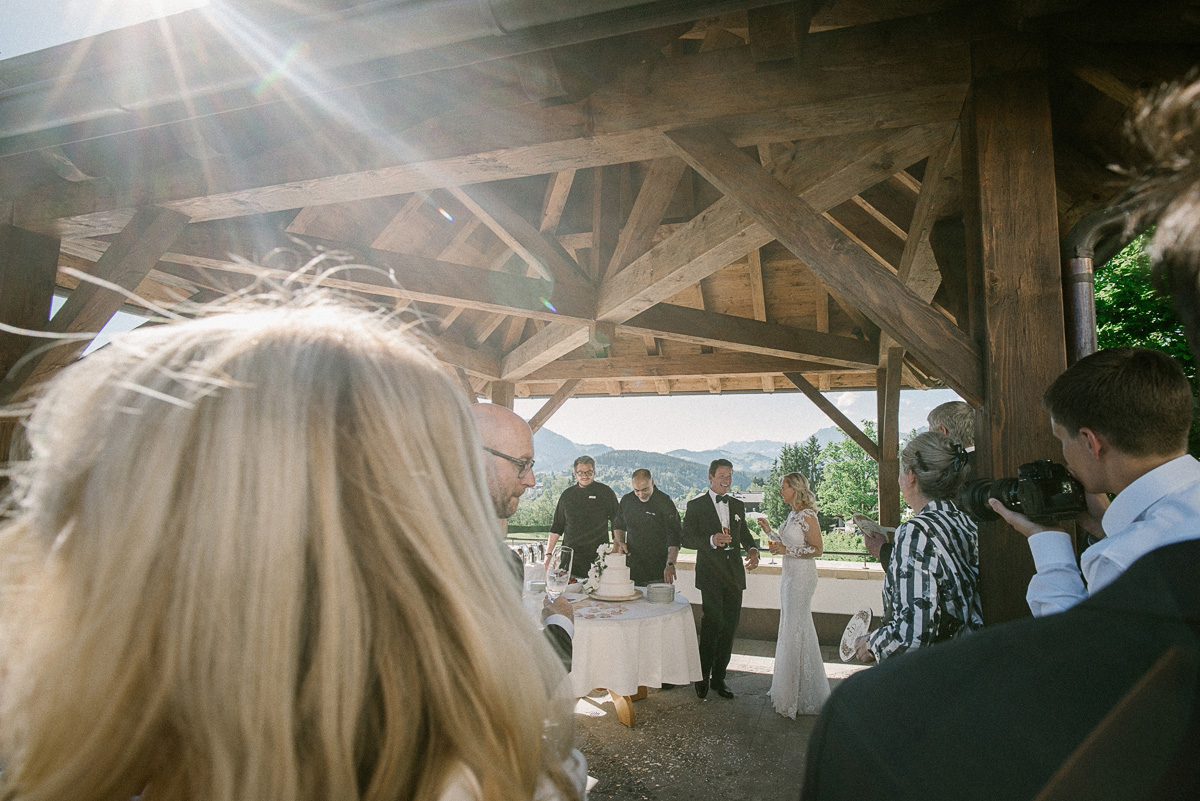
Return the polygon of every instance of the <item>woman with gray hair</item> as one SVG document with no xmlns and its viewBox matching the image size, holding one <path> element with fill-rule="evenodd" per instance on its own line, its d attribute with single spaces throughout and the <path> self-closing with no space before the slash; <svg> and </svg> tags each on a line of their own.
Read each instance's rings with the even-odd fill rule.
<svg viewBox="0 0 1200 801">
<path fill-rule="evenodd" d="M 896 529 L 894 555 L 884 570 L 884 623 L 870 634 L 858 639 L 856 654 L 865 661 L 882 660 L 911 649 L 939 642 L 983 626 L 978 586 L 978 552 L 976 523 L 952 503 L 963 483 L 968 459 L 965 449 L 940 432 L 925 432 L 914 437 L 901 452 L 899 486 L 906 503 L 918 513 Z"/>
<path fill-rule="evenodd" d="M 29 420 L 30 460 L 14 468 L 17 504 L 0 533 L 0 613 L 5 645 L 0 661 L 0 796 L 12 800 L 112 801 L 138 795 L 157 801 L 458 799 L 507 801 L 580 798 L 583 774 L 570 746 L 570 707 L 554 695 L 564 671 L 522 611 L 502 548 L 481 547 L 475 533 L 496 529 L 475 429 L 460 390 L 417 341 L 380 317 L 314 296 L 275 310 L 254 308 L 136 330 L 68 368 L 50 386 Z"/>
</svg>

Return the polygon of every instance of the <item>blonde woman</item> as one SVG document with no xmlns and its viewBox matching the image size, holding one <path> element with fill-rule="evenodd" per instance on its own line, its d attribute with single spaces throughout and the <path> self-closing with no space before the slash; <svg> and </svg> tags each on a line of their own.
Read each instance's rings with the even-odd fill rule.
<svg viewBox="0 0 1200 801">
<path fill-rule="evenodd" d="M 965 479 L 969 456 L 963 447 L 941 432 L 925 432 L 914 437 L 901 451 L 899 486 L 907 505 L 918 513 L 895 530 L 893 557 L 884 567 L 884 623 L 869 635 L 859 638 L 855 653 L 864 661 L 881 660 L 912 649 L 926 646 L 983 626 L 978 586 L 978 552 L 976 523 L 952 503 Z"/>
<path fill-rule="evenodd" d="M 571 757 L 569 709 L 552 698 L 563 669 L 524 616 L 504 553 L 478 534 L 495 530 L 477 436 L 460 391 L 427 352 L 378 317 L 315 298 L 298 307 L 235 312 L 134 331 L 64 371 L 37 406 L 28 427 L 32 456 L 16 473 L 18 503 L 1 536 L 4 627 L 0 795 L 11 801 L 57 800 L 238 801 L 579 798 L 581 773 Z"/>
<path fill-rule="evenodd" d="M 814 495 L 802 473 L 794 472 L 783 476 L 779 490 L 782 498 L 792 509 L 777 534 L 772 534 L 769 522 L 760 517 L 760 524 L 770 537 L 770 553 L 783 556 L 780 621 L 778 630 L 773 680 L 769 693 L 777 713 L 794 719 L 797 714 L 816 715 L 831 693 L 811 612 L 811 601 L 817 585 L 817 572 L 814 560 L 824 551 Z"/>
</svg>

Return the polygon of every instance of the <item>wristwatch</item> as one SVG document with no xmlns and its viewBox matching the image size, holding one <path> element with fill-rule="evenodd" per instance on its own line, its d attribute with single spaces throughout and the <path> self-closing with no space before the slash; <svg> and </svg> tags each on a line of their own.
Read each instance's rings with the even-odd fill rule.
<svg viewBox="0 0 1200 801">
<path fill-rule="evenodd" d="M 668 562 L 667 565 L 667 567 L 674 567 L 676 563 L 672 562 Z"/>
</svg>

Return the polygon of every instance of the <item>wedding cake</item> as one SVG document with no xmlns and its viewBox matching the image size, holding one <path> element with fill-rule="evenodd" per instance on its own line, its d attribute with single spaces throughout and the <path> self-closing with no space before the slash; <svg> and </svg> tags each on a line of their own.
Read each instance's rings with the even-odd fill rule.
<svg viewBox="0 0 1200 801">
<path fill-rule="evenodd" d="M 634 582 L 630 578 L 630 570 L 626 563 L 626 553 L 609 553 L 603 556 L 604 566 L 594 593 L 597 597 L 606 598 L 626 598 L 636 593 Z"/>
</svg>

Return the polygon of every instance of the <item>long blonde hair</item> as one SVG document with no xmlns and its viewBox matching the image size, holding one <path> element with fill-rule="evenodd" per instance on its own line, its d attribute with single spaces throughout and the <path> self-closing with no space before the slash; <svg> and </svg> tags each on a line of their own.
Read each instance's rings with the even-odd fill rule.
<svg viewBox="0 0 1200 801">
<path fill-rule="evenodd" d="M 794 490 L 793 500 L 791 504 L 793 511 L 800 511 L 807 508 L 816 509 L 817 500 L 815 495 L 811 490 L 808 480 L 802 473 L 792 472 L 782 476 L 782 481 Z"/>
<path fill-rule="evenodd" d="M 570 794 L 560 765 L 569 748 L 570 711 L 552 696 L 563 670 L 522 611 L 488 495 L 477 436 L 460 391 L 426 351 L 377 316 L 319 299 L 285 308 L 246 310 L 132 332 L 66 370 L 50 387 L 29 421 L 31 460 L 16 470 L 18 506 L 1 534 L 5 648 L 0 702 L 4 799 L 112 800 L 138 794 L 158 800 L 435 799 L 460 769 L 478 780 L 483 799 L 529 799 L 542 775 Z"/>
</svg>

